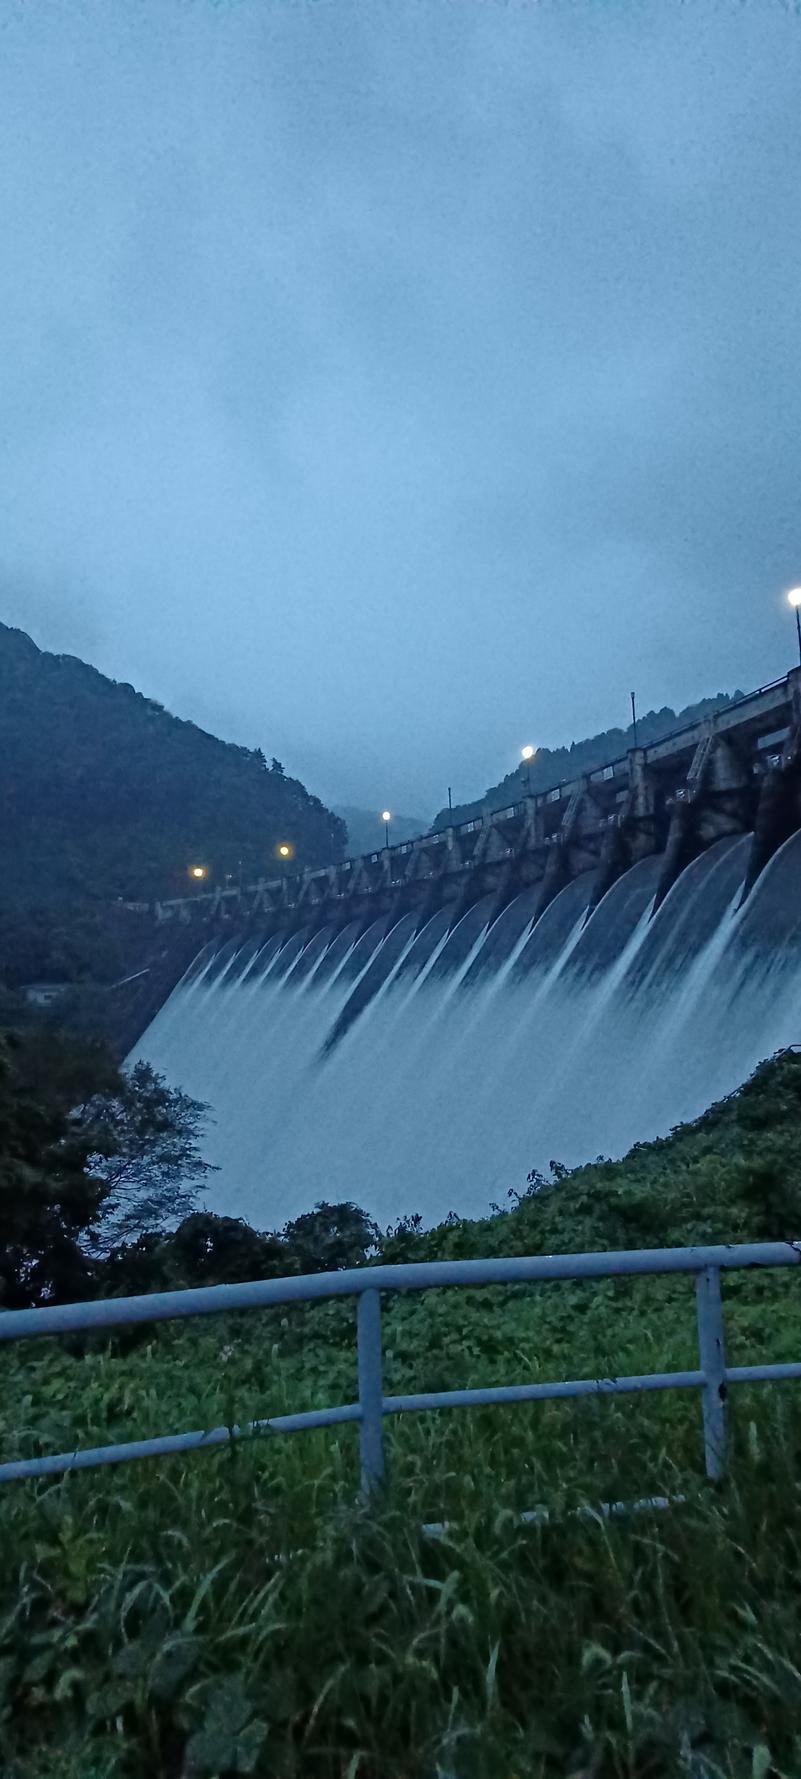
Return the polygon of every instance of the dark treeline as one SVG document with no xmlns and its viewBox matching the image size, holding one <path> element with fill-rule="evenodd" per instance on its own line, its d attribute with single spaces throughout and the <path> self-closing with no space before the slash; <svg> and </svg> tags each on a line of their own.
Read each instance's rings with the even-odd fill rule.
<svg viewBox="0 0 801 1779">
<path fill-rule="evenodd" d="M 75 902 L 43 903 L 25 908 L 0 900 L 0 1024 L 4 1016 L 4 989 L 12 993 L 24 985 L 45 981 L 65 985 L 113 984 L 143 965 L 156 937 L 152 922 L 116 903 Z"/>
</svg>

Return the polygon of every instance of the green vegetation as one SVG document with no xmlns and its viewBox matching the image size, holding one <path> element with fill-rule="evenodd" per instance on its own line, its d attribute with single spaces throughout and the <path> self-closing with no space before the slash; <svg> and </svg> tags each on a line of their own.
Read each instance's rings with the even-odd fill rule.
<svg viewBox="0 0 801 1779">
<path fill-rule="evenodd" d="M 622 757 L 634 744 L 633 725 L 624 729 L 615 727 L 564 748 L 539 747 L 529 767 L 521 770 L 519 766 L 486 791 L 483 797 L 438 812 L 432 824 L 432 831 L 505 807 L 519 799 L 529 786 L 532 794 L 544 792 L 561 783 L 609 764 Z M 640 746 L 650 745 L 676 730 L 716 713 L 744 695 L 739 690 L 730 695 L 721 693 L 688 706 L 677 712 L 668 706 L 644 714 L 637 722 L 637 741 Z"/>
<path fill-rule="evenodd" d="M 801 1419 L 792 1385 L 734 1392 L 731 1480 L 714 1490 L 703 1482 L 699 1398 L 694 1394 L 403 1417 L 389 1425 L 387 1495 L 370 1511 L 358 1505 L 356 1430 L 245 1441 L 216 1452 L 8 1488 L 2 1495 L 4 1547 L 0 1580 L 0 1746 L 9 1778 L 191 1779 L 251 1772 L 269 1779 L 673 1779 L 794 1779 L 801 1768 L 801 1595 Z M 354 1307 L 345 1301 L 61 1343 L 22 1344 L 3 1353 L 2 1450 L 4 1457 L 214 1425 L 355 1397 Z M 536 1178 L 513 1210 L 474 1225 L 454 1220 L 427 1234 L 405 1220 L 378 1244 L 381 1259 L 586 1249 L 789 1236 L 801 1227 L 801 1055 L 786 1053 L 763 1066 L 741 1092 L 667 1139 L 545 1182 Z M 673 1279 L 429 1294 L 389 1300 L 383 1318 L 387 1391 L 688 1366 L 696 1354 L 692 1285 Z M 798 1358 L 797 1274 L 784 1271 L 727 1277 L 724 1292 L 730 1360 Z M 370 1241 L 370 1229 L 344 1217 L 335 1250 L 328 1212 L 295 1232 L 311 1252 L 322 1238 L 328 1264 Z M 658 1493 L 684 1497 L 668 1511 L 608 1519 L 598 1505 Z M 546 1505 L 547 1520 L 522 1525 L 519 1511 Z M 424 1523 L 445 1520 L 444 1536 L 426 1536 Z"/>
<path fill-rule="evenodd" d="M 45 904 L 28 908 L 0 904 L 0 980 L 12 993 L 27 984 L 45 981 L 73 985 L 115 983 L 140 966 L 145 953 L 154 949 L 152 925 L 144 925 L 141 916 L 117 903 L 84 903 Z M 0 895 L 5 896 L 12 886 L 5 884 Z M 13 879 L 14 859 L 12 855 L 11 874 Z"/>
<path fill-rule="evenodd" d="M 250 880 L 274 870 L 278 842 L 290 842 L 299 865 L 325 865 L 343 854 L 345 826 L 275 760 L 268 766 L 264 754 L 220 741 L 189 722 L 179 720 L 128 685 L 115 683 L 78 659 L 41 652 L 27 635 L 0 624 L 0 820 L 5 868 L 0 893 L 0 974 L 11 986 L 34 979 L 104 981 L 133 967 L 130 927 L 108 915 L 108 905 L 119 897 L 136 901 L 189 893 L 188 868 L 199 860 L 208 867 L 210 882 Z"/>
<path fill-rule="evenodd" d="M 171 1088 L 143 1061 L 123 1075 L 106 1047 L 95 1040 L 78 1040 L 42 1023 L 0 1034 L 0 1307 L 15 1308 L 90 1296 L 107 1283 L 104 1268 L 92 1261 L 92 1252 L 149 1231 L 151 1238 L 193 1207 L 192 1187 L 210 1171 L 197 1149 L 205 1108 L 178 1089 Z"/>
</svg>

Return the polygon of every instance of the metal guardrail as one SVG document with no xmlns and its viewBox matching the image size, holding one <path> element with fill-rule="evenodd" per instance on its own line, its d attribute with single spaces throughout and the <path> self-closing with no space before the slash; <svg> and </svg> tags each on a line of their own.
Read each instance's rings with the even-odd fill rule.
<svg viewBox="0 0 801 1779">
<path fill-rule="evenodd" d="M 731 1270 L 797 1265 L 801 1262 L 801 1243 L 788 1242 L 374 1266 L 345 1271 L 0 1313 L 0 1342 L 350 1296 L 357 1297 L 358 1402 L 251 1422 L 243 1427 L 220 1427 L 0 1464 L 0 1482 L 47 1476 L 136 1459 L 209 1448 L 249 1435 L 288 1433 L 351 1423 L 359 1425 L 362 1490 L 368 1496 L 380 1483 L 385 1473 L 384 1416 L 437 1409 L 507 1404 L 596 1395 L 630 1394 L 678 1388 L 699 1388 L 702 1392 L 705 1463 L 709 1478 L 721 1477 L 726 1463 L 726 1396 L 730 1383 L 801 1379 L 801 1363 L 726 1367 L 720 1273 Z M 697 1370 L 385 1396 L 382 1383 L 381 1293 L 467 1287 L 676 1274 L 695 1275 L 699 1358 Z"/>
</svg>

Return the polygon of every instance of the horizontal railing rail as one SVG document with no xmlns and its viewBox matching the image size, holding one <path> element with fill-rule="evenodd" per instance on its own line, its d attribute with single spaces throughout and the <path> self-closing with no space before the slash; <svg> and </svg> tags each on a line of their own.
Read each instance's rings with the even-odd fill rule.
<svg viewBox="0 0 801 1779">
<path fill-rule="evenodd" d="M 359 1425 L 362 1489 L 369 1495 L 381 1481 L 385 1468 L 383 1425 L 385 1416 L 444 1409 L 694 1388 L 702 1391 L 706 1474 L 713 1478 L 723 1475 L 726 1457 L 726 1397 L 729 1384 L 801 1379 L 801 1362 L 726 1367 L 720 1274 L 732 1270 L 792 1266 L 801 1263 L 801 1242 L 782 1242 L 368 1266 L 359 1269 L 0 1312 L 0 1342 L 207 1315 L 239 1312 L 353 1296 L 357 1299 L 358 1402 L 251 1421 L 252 1422 L 0 1463 L 0 1482 L 47 1476 L 136 1459 L 210 1448 L 250 1435 L 281 1434 L 354 1423 Z M 507 1286 L 668 1275 L 685 1274 L 695 1276 L 699 1366 L 691 1370 L 385 1396 L 382 1390 L 381 1294 L 459 1287 Z"/>
</svg>

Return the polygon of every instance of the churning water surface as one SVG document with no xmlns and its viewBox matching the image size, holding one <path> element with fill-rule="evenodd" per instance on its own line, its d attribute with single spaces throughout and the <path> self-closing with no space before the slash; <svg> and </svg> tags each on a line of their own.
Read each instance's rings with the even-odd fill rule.
<svg viewBox="0 0 801 1779">
<path fill-rule="evenodd" d="M 686 868 L 656 912 L 652 906 L 661 859 L 643 860 L 617 881 L 587 919 L 592 875 L 568 884 L 533 925 L 534 891 L 524 892 L 490 925 L 492 898 L 474 905 L 452 931 L 441 911 L 416 935 L 414 916 L 339 932 L 205 948 L 142 1038 L 135 1052 L 212 1109 L 205 1154 L 218 1165 L 205 1197 L 209 1209 L 245 1218 L 260 1228 L 276 1227 L 321 1199 L 355 1199 L 384 1225 L 408 1210 L 432 1223 L 449 1212 L 478 1216 L 553 1158 L 569 1164 L 624 1152 L 632 1143 L 665 1133 L 740 1084 L 760 1059 L 801 1038 L 801 840 L 798 833 L 774 856 L 743 906 L 740 902 L 750 837 L 720 841 Z"/>
</svg>

